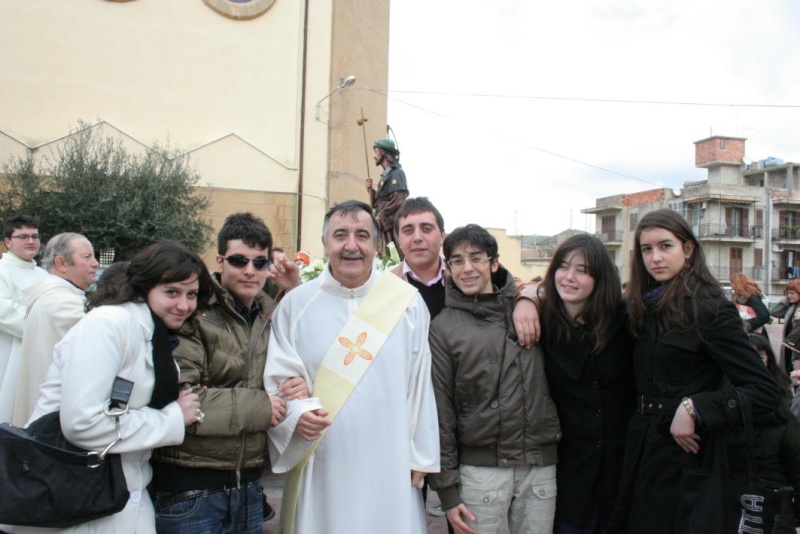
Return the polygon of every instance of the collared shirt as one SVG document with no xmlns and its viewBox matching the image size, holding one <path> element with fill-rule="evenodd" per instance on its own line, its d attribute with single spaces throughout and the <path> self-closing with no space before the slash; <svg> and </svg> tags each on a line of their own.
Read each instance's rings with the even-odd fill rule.
<svg viewBox="0 0 800 534">
<path fill-rule="evenodd" d="M 420 279 L 420 278 L 411 268 L 405 259 L 402 264 L 403 268 L 403 276 L 407 279 L 414 279 L 420 283 L 430 287 L 438 283 L 444 285 L 445 279 L 445 264 L 443 258 L 440 257 L 440 267 L 438 275 L 432 279 L 426 282 Z"/>
<path fill-rule="evenodd" d="M 234 306 L 235 311 L 245 319 L 251 329 L 261 309 L 260 305 L 257 299 L 254 299 L 252 305 L 248 308 L 233 294 Z"/>
</svg>

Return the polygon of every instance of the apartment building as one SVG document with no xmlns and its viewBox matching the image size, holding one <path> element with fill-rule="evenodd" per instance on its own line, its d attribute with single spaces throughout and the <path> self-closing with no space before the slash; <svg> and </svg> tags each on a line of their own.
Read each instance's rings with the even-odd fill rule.
<svg viewBox="0 0 800 534">
<path fill-rule="evenodd" d="M 667 208 L 681 213 L 691 225 L 703 248 L 711 271 L 723 284 L 728 283 L 731 275 L 741 271 L 759 283 L 763 290 L 770 295 L 781 295 L 788 280 L 800 277 L 800 187 L 796 164 L 770 157 L 747 165 L 744 160 L 746 138 L 713 136 L 695 142 L 695 167 L 707 169 L 707 180 L 685 183 L 678 194 L 667 188 L 628 194 L 622 194 L 596 199 L 596 206 L 581 211 L 596 216 L 597 235 L 606 245 L 613 260 L 620 270 L 622 281 L 627 279 L 635 229 L 641 216 L 655 209 Z"/>
</svg>

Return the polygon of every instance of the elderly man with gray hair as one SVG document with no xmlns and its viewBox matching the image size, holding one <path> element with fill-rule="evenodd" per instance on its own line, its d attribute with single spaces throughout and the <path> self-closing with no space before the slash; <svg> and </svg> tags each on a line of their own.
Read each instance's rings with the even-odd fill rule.
<svg viewBox="0 0 800 534">
<path fill-rule="evenodd" d="M 54 347 L 62 338 L 85 314 L 85 293 L 94 282 L 98 265 L 92 245 L 85 236 L 75 233 L 61 233 L 48 240 L 42 260 L 42 267 L 49 273 L 45 281 L 29 287 L 26 291 L 28 306 L 25 321 L 25 334 L 22 342 L 20 367 L 17 377 L 12 421 L 16 426 L 24 426 L 32 412 L 39 396 L 39 387 L 45 380 L 51 362 Z"/>
</svg>

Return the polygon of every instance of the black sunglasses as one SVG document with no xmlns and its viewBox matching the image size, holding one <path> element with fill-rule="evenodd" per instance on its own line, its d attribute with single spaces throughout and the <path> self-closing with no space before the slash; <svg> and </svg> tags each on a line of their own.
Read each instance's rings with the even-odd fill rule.
<svg viewBox="0 0 800 534">
<path fill-rule="evenodd" d="M 255 270 L 262 271 L 268 268 L 270 264 L 270 260 L 268 258 L 264 257 L 249 258 L 240 254 L 234 254 L 229 256 L 220 256 L 225 260 L 233 267 L 241 269 L 245 268 L 251 261 Z"/>
</svg>

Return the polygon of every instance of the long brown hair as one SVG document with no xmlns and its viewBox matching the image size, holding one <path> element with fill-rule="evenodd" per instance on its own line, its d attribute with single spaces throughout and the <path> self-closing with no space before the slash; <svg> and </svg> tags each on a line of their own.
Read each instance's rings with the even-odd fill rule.
<svg viewBox="0 0 800 534">
<path fill-rule="evenodd" d="M 701 302 L 708 294 L 707 289 L 721 287 L 708 269 L 703 251 L 686 220 L 680 214 L 668 209 L 661 209 L 646 214 L 641 220 L 635 233 L 628 289 L 629 318 L 632 332 L 637 336 L 642 334 L 644 327 L 644 318 L 648 310 L 643 298 L 644 294 L 662 285 L 649 274 L 643 261 L 641 249 L 641 233 L 645 230 L 660 228 L 672 233 L 680 242 L 685 250 L 691 246 L 693 251 L 682 271 L 671 280 L 665 283 L 666 287 L 663 294 L 651 309 L 655 316 L 658 329 L 662 332 L 673 331 L 687 331 L 695 324 Z M 691 306 L 687 310 L 686 297 L 691 297 Z"/>
<path fill-rule="evenodd" d="M 605 347 L 611 334 L 610 325 L 621 300 L 620 280 L 618 272 L 602 242 L 597 238 L 588 234 L 579 234 L 566 239 L 556 251 L 543 281 L 543 313 L 547 318 L 560 326 L 559 330 L 569 337 L 571 328 L 575 323 L 568 313 L 560 296 L 557 291 L 555 280 L 555 273 L 569 254 L 579 252 L 583 255 L 588 273 L 594 280 L 594 288 L 584 308 L 578 316 L 592 335 L 595 342 L 592 352 L 597 353 Z"/>
</svg>

